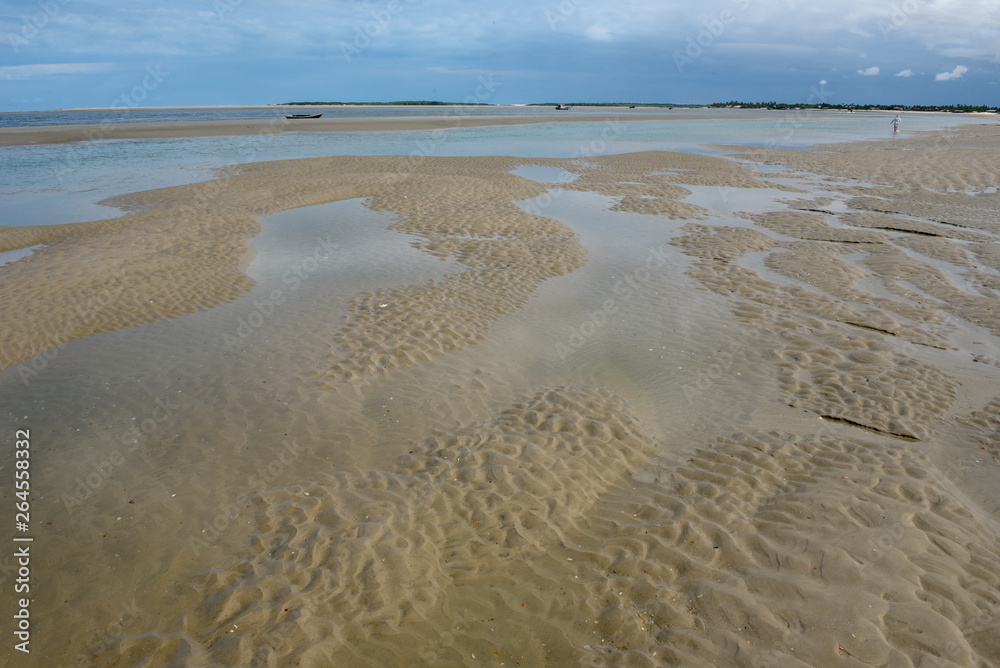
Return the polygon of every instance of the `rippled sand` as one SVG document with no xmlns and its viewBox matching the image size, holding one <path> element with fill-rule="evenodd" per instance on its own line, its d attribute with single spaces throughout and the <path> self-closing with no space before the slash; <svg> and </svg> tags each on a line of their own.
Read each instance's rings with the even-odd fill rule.
<svg viewBox="0 0 1000 668">
<path fill-rule="evenodd" d="M 38 484 L 35 582 L 49 594 L 35 598 L 39 665 L 471 665 L 1000 666 L 1000 298 L 1000 126 L 981 126 L 908 139 L 797 152 L 741 149 L 729 158 L 654 151 L 584 159 L 341 157 L 240 165 L 208 183 L 137 193 L 114 202 L 128 212 L 116 219 L 62 226 L 0 229 L 0 251 L 45 244 L 32 255 L 0 268 L 4 424 L 34 419 Z M 510 173 L 525 164 L 562 171 L 557 183 L 540 183 Z M 268 216 L 266 244 L 255 266 L 250 245 Z M 303 243 L 281 260 L 268 255 L 296 234 Z M 319 221 L 303 232 L 308 211 Z"/>
</svg>

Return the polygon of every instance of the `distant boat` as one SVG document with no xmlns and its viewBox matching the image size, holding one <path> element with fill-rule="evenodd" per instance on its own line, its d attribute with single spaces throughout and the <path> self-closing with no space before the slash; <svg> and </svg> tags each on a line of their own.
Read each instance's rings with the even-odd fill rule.
<svg viewBox="0 0 1000 668">
<path fill-rule="evenodd" d="M 285 114 L 286 119 L 307 119 L 320 118 L 322 115 L 322 113 L 315 114 Z"/>
<path fill-rule="evenodd" d="M 567 110 L 571 109 L 571 107 L 567 105 L 561 104 L 557 104 L 555 107 L 556 110 Z"/>
</svg>

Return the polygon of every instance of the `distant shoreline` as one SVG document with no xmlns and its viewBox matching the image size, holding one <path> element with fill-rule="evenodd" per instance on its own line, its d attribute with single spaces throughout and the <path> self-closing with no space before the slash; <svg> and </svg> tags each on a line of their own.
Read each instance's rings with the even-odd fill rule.
<svg viewBox="0 0 1000 668">
<path fill-rule="evenodd" d="M 295 109 L 306 107 L 347 108 L 417 108 L 440 107 L 448 108 L 455 107 L 538 109 L 554 106 L 554 104 L 499 104 L 495 105 L 454 103 L 421 104 L 373 103 L 281 103 L 283 104 L 164 106 L 121 107 L 93 107 L 29 110 L 18 111 L 14 110 L 0 110 L 0 115 L 21 114 L 74 113 L 156 111 L 238 110 Z M 707 109 L 708 105 L 670 105 L 636 104 L 635 109 L 649 109 L 666 110 L 671 107 L 687 111 Z M 590 109 L 627 109 L 633 106 L 628 104 L 570 104 L 571 107 Z"/>
<path fill-rule="evenodd" d="M 842 110 L 834 110 L 694 109 L 652 111 L 636 109 L 617 109 L 613 112 L 605 108 L 594 107 L 594 113 L 574 114 L 552 111 L 517 115 L 444 113 L 433 115 L 372 117 L 368 116 L 311 118 L 307 120 L 287 119 L 283 113 L 267 118 L 203 120 L 174 120 L 91 123 L 0 127 L 0 146 L 89 142 L 117 139 L 143 139 L 277 134 L 283 132 L 360 132 L 441 130 L 478 127 L 549 123 L 716 120 L 721 118 L 758 119 L 773 119 L 776 114 L 807 113 L 816 117 L 826 116 L 839 117 L 848 113 Z M 142 107 L 143 110 L 281 109 L 291 110 L 303 107 L 264 105 L 260 106 L 204 107 Z M 51 112 L 94 113 L 95 109 L 55 110 Z M 873 110 L 859 113 L 900 113 L 895 111 Z M 947 112 L 901 112 L 909 114 L 942 114 Z M 980 116 L 988 114 L 965 114 Z"/>
<path fill-rule="evenodd" d="M 1000 114 L 1000 109 L 965 105 L 841 105 L 797 103 L 723 103 L 694 104 L 642 103 L 580 103 L 568 102 L 564 104 L 570 108 L 595 109 L 643 109 L 692 111 L 701 110 L 726 111 L 761 111 L 872 112 L 923 113 Z M 348 108 L 425 108 L 429 107 L 524 108 L 545 108 L 558 106 L 556 102 L 509 104 L 468 104 L 460 102 L 428 101 L 407 102 L 296 102 L 249 105 L 180 105 L 129 107 L 91 107 L 27 110 L 0 110 L 0 115 L 22 114 L 77 113 L 151 111 L 168 111 L 294 109 L 303 107 Z"/>
<path fill-rule="evenodd" d="M 517 116 L 471 116 L 449 115 L 405 117 L 383 117 L 323 118 L 304 120 L 289 120 L 283 117 L 263 119 L 176 121 L 35 126 L 0 128 L 0 146 L 81 142 L 114 139 L 136 139 L 271 134 L 287 131 L 311 131 L 334 132 L 440 130 L 459 128 L 545 123 L 631 121 L 694 120 L 718 118 L 721 114 L 630 114 L 624 119 L 621 114 L 558 115 L 554 113 Z M 744 119 L 750 114 L 741 114 Z"/>
</svg>

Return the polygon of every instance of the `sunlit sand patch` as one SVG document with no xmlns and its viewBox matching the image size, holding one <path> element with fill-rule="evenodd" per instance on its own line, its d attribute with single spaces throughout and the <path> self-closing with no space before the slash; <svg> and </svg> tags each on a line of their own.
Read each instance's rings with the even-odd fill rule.
<svg viewBox="0 0 1000 668">
<path fill-rule="evenodd" d="M 978 267 L 973 255 L 992 247 L 1000 229 L 991 195 L 954 194 L 956 181 L 980 187 L 998 154 L 993 150 L 972 151 L 964 158 L 970 161 L 943 180 L 935 177 L 934 168 L 902 160 L 894 148 L 879 145 L 879 152 L 855 177 L 875 183 L 893 184 L 905 192 L 873 186 L 878 198 L 856 196 L 864 188 L 851 187 L 850 208 L 875 208 L 864 203 L 878 203 L 880 213 L 847 212 L 833 205 L 836 197 L 787 201 L 788 209 L 745 214 L 759 226 L 781 235 L 769 242 L 766 237 L 740 239 L 733 231 L 688 225 L 689 234 L 673 241 L 697 259 L 690 273 L 710 289 L 735 299 L 737 316 L 766 329 L 772 329 L 785 341 L 774 350 L 781 384 L 794 407 L 805 408 L 828 419 L 902 438 L 928 439 L 933 425 L 947 417 L 959 384 L 949 374 L 915 359 L 913 344 L 937 348 L 953 348 L 957 328 L 949 314 L 957 315 L 969 324 L 998 333 L 994 315 L 997 297 L 993 273 Z M 824 147 L 818 151 L 772 151 L 744 154 L 744 158 L 827 174 L 846 174 L 871 146 Z M 752 253 L 762 255 L 762 266 L 792 282 L 769 281 L 739 259 Z M 956 212 L 975 212 L 964 224 L 954 223 Z M 794 327 L 773 328 L 775 317 L 785 317 Z M 947 166 L 951 158 L 953 145 L 942 156 Z M 907 202 L 923 202 L 922 208 L 907 209 Z M 879 294 L 865 290 L 877 281 Z M 881 174 L 873 173 L 871 164 L 879 165 Z M 949 141 L 971 141 L 964 135 Z M 885 384 L 872 390 L 871 382 Z"/>
<path fill-rule="evenodd" d="M 657 152 L 633 153 L 589 158 L 583 166 L 576 169 L 581 176 L 564 186 L 568 189 L 593 191 L 619 199 L 613 209 L 638 213 L 666 215 L 672 218 L 704 218 L 707 211 L 702 207 L 680 201 L 692 193 L 683 185 L 706 186 L 721 188 L 775 188 L 788 191 L 802 192 L 792 187 L 779 185 L 762 179 L 752 169 L 712 156 Z"/>
<path fill-rule="evenodd" d="M 925 421 L 939 417 L 948 409 L 955 390 L 954 382 L 936 369 L 897 354 L 897 347 L 882 340 L 879 334 L 900 337 L 923 345 L 936 345 L 943 340 L 926 329 L 888 316 L 875 305 L 865 308 L 795 285 L 783 286 L 762 279 L 757 272 L 730 264 L 725 259 L 732 231 L 713 234 L 702 226 L 692 228 L 693 234 L 674 241 L 688 252 L 702 257 L 689 272 L 712 290 L 741 301 L 735 313 L 753 325 L 775 332 L 781 342 L 772 354 L 779 369 L 779 382 L 791 406 L 803 408 L 826 418 L 904 438 L 926 438 L 929 434 Z M 822 255 L 814 253 L 801 257 L 788 251 L 773 253 L 769 258 L 777 271 L 788 272 L 805 281 L 821 284 L 836 296 L 865 274 L 851 264 L 840 264 L 842 277 L 823 271 Z M 840 261 L 832 254 L 824 264 L 835 270 Z M 760 248 L 748 243 L 743 249 Z M 821 278 L 810 278 L 813 271 Z"/>
<path fill-rule="evenodd" d="M 934 368 L 899 355 L 895 346 L 882 340 L 877 334 L 907 335 L 915 342 L 930 346 L 937 340 L 921 329 L 910 326 L 904 329 L 896 320 L 883 316 L 876 308 L 871 316 L 839 302 L 793 287 L 784 288 L 762 281 L 754 271 L 735 268 L 722 272 L 701 268 L 692 272 L 715 290 L 741 296 L 751 304 L 736 309 L 736 315 L 754 324 L 776 332 L 783 343 L 773 352 L 782 389 L 788 394 L 790 406 L 807 409 L 825 418 L 908 439 L 926 438 L 929 434 L 925 421 L 932 421 L 947 411 L 955 392 L 955 382 Z M 804 311 L 829 321 L 845 323 L 832 327 L 795 311 Z M 735 283 L 742 285 L 739 289 L 728 288 Z M 779 313 L 792 320 L 782 322 Z"/>
<path fill-rule="evenodd" d="M 769 307 L 765 310 L 738 308 L 737 313 L 754 321 L 766 320 L 774 315 L 772 309 L 794 318 L 797 310 L 825 319 L 902 338 L 913 343 L 937 347 L 946 346 L 946 339 L 941 336 L 950 329 L 946 321 L 936 310 L 905 302 L 870 296 L 858 286 L 869 274 L 854 264 L 841 260 L 839 256 L 857 248 L 830 244 L 817 247 L 809 242 L 790 243 L 774 240 L 758 231 L 687 224 L 683 229 L 690 233 L 672 241 L 697 259 L 690 273 L 712 291 Z M 768 251 L 762 263 L 770 270 L 788 277 L 793 282 L 783 284 L 766 279 L 758 272 L 741 264 L 742 256 Z"/>
<path fill-rule="evenodd" d="M 750 219 L 762 227 L 770 229 L 783 235 L 800 239 L 844 243 L 882 243 L 888 240 L 888 236 L 876 232 L 832 227 L 827 223 L 824 215 L 790 210 L 754 214 L 749 214 Z"/>
<path fill-rule="evenodd" d="M 895 246 L 881 246 L 873 250 L 861 264 L 878 276 L 891 292 L 913 299 L 914 290 L 907 286 L 915 286 L 918 301 L 930 301 L 935 308 L 954 314 L 968 322 L 988 329 L 996 335 L 1000 335 L 1000 314 L 996 310 L 997 298 L 996 293 L 989 289 L 985 294 L 979 291 L 971 292 L 961 289 L 949 273 L 931 264 L 919 260 Z"/>
<path fill-rule="evenodd" d="M 889 142 L 823 145 L 809 151 L 761 150 L 739 156 L 754 162 L 781 165 L 797 170 L 828 176 L 836 176 L 869 183 L 889 185 L 898 188 L 932 191 L 939 193 L 982 193 L 987 195 L 1000 184 L 1000 152 L 993 145 L 995 125 L 963 127 L 952 131 L 922 134 Z"/>
<path fill-rule="evenodd" d="M 992 239 L 988 235 L 936 223 L 880 213 L 855 212 L 838 214 L 839 219 L 846 224 L 858 227 L 936 237 L 944 237 L 959 240 L 984 242 Z"/>
<path fill-rule="evenodd" d="M 859 333 L 806 321 L 807 331 L 784 331 L 780 337 L 786 341 L 785 347 L 775 351 L 774 356 L 780 367 L 779 378 L 783 389 L 791 398 L 790 405 L 812 411 L 821 417 L 904 439 L 925 440 L 930 436 L 930 425 L 947 413 L 954 400 L 957 387 L 955 380 L 937 368 L 898 354 L 896 348 L 875 334 Z"/>
</svg>

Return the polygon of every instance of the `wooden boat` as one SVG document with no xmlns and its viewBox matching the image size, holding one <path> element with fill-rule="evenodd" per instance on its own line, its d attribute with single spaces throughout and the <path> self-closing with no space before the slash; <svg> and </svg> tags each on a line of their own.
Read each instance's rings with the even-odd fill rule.
<svg viewBox="0 0 1000 668">
<path fill-rule="evenodd" d="M 315 114 L 286 114 L 285 117 L 287 119 L 307 119 L 320 118 L 322 115 L 322 113 Z"/>
</svg>

